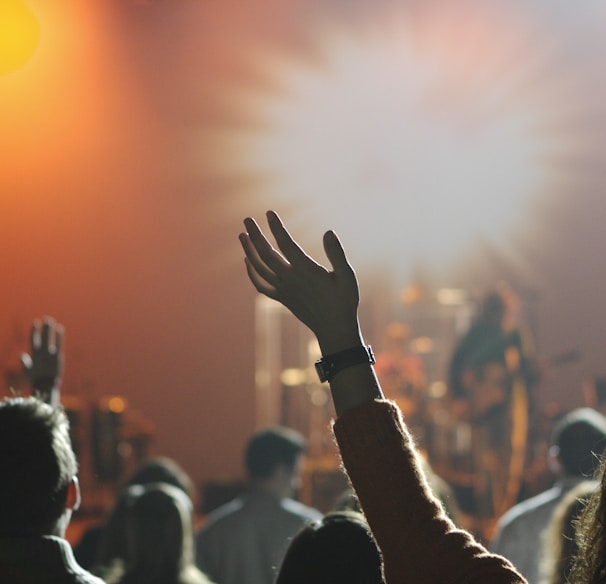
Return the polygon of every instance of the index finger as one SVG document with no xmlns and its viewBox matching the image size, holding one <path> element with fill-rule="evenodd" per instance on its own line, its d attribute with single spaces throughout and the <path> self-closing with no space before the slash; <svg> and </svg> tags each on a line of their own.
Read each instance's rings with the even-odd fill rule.
<svg viewBox="0 0 606 584">
<path fill-rule="evenodd" d="M 55 351 L 58 355 L 62 354 L 63 343 L 65 330 L 63 325 L 59 324 L 56 324 L 55 331 L 55 341 L 54 343 Z"/>
<path fill-rule="evenodd" d="M 313 261 L 296 242 L 285 227 L 279 215 L 274 211 L 267 211 L 267 217 L 270 229 L 277 243 L 279 248 L 287 259 L 292 263 L 296 263 L 304 260 Z"/>
</svg>

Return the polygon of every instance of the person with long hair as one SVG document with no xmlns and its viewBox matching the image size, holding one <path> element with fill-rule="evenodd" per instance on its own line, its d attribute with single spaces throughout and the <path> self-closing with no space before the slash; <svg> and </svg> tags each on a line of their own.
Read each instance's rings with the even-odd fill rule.
<svg viewBox="0 0 606 584">
<path fill-rule="evenodd" d="M 130 488 L 128 493 L 129 499 L 125 522 L 125 533 L 128 559 L 120 576 L 107 577 L 109 584 L 209 584 L 210 580 L 195 566 L 192 521 L 193 507 L 190 499 L 182 490 L 166 483 L 156 483 L 145 486 L 137 485 Z"/>
<path fill-rule="evenodd" d="M 601 483 L 590 498 L 577 524 L 575 536 L 578 553 L 574 561 L 570 574 L 570 582 L 577 584 L 606 584 L 606 463 L 602 462 Z"/>
</svg>

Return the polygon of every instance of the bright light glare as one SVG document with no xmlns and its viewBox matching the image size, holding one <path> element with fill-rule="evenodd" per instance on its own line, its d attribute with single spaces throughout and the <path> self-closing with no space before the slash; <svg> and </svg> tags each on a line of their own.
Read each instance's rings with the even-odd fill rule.
<svg viewBox="0 0 606 584">
<path fill-rule="evenodd" d="M 22 67 L 29 60 L 39 43 L 40 29 L 38 21 L 25 2 L 21 0 L 0 0 L 0 74 L 12 72 Z"/>
<path fill-rule="evenodd" d="M 523 93 L 512 91 L 507 74 L 474 79 L 474 68 L 449 59 L 447 52 L 426 54 L 409 44 L 405 31 L 393 36 L 338 36 L 333 30 L 321 43 L 324 64 L 320 67 L 265 55 L 273 75 L 284 89 L 278 94 L 251 92 L 243 96 L 242 107 L 263 124 L 263 129 L 231 136 L 233 152 L 238 152 L 238 166 L 248 172 L 269 177 L 264 187 L 270 200 L 296 203 L 299 219 L 336 227 L 359 259 L 377 255 L 377 250 L 397 250 L 398 262 L 410 266 L 421 258 L 436 267 L 445 267 L 480 240 L 501 243 L 520 222 L 526 204 L 546 186 L 548 142 L 540 127 L 544 119 L 542 104 Z M 359 242 L 360 229 L 367 235 Z"/>
</svg>

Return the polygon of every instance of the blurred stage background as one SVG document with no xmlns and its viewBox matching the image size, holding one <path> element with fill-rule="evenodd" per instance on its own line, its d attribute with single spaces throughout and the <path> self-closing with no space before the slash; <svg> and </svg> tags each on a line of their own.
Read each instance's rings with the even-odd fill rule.
<svg viewBox="0 0 606 584">
<path fill-rule="evenodd" d="M 254 291 L 247 281 L 237 237 L 243 217 L 278 209 L 301 244 L 319 254 L 321 235 L 329 227 L 339 232 L 362 281 L 364 326 L 369 341 L 380 351 L 386 324 L 394 319 L 418 318 L 403 304 L 403 290 L 421 290 L 426 300 L 442 289 L 462 290 L 468 301 L 499 279 L 508 280 L 519 293 L 540 354 L 547 357 L 575 348 L 581 357 L 540 384 L 539 401 L 566 409 L 583 403 L 582 380 L 606 373 L 606 277 L 602 250 L 606 248 L 604 177 L 606 165 L 606 8 L 602 2 L 474 0 L 461 1 L 253 0 L 247 2 L 196 0 L 9 1 L 30 11 L 20 35 L 28 35 L 22 64 L 3 61 L 0 79 L 0 263 L 3 267 L 0 319 L 0 367 L 8 384 L 18 385 L 18 354 L 25 349 L 31 318 L 50 314 L 67 326 L 64 392 L 81 409 L 110 396 L 123 396 L 152 452 L 175 457 L 198 482 L 241 478 L 241 447 L 256 425 L 271 419 L 254 379 L 265 350 Z M 431 363 L 434 382 L 444 378 L 443 364 L 456 334 L 453 312 L 436 302 L 428 315 L 437 327 L 433 335 L 440 353 Z M 7 39 L 11 30 L 6 12 L 1 30 Z"/>
</svg>

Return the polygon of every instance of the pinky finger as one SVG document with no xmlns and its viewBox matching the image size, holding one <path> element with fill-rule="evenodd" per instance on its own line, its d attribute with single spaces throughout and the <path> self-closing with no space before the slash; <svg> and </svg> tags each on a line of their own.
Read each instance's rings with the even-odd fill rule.
<svg viewBox="0 0 606 584">
<path fill-rule="evenodd" d="M 275 285 L 278 280 L 277 276 L 263 261 L 260 257 L 248 234 L 240 234 L 240 241 L 245 253 L 247 260 L 259 275 L 261 277 L 269 283 Z"/>
</svg>

